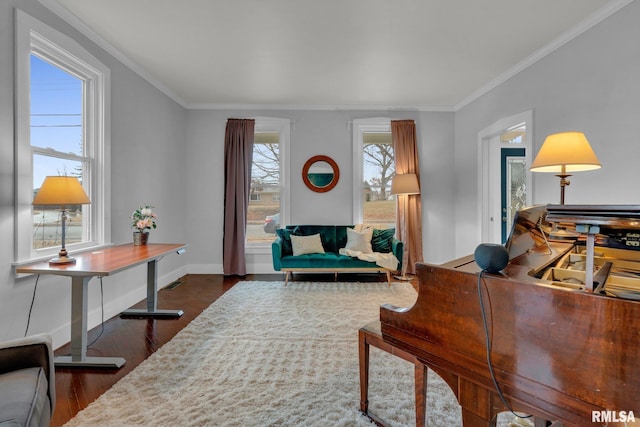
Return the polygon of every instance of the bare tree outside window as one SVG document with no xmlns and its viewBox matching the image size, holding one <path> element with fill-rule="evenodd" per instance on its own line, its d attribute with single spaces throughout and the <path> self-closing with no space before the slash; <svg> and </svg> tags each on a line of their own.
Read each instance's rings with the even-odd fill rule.
<svg viewBox="0 0 640 427">
<path fill-rule="evenodd" d="M 378 228 L 395 226 L 395 199 L 390 193 L 391 180 L 395 172 L 395 166 L 394 155 L 390 132 L 373 132 L 363 134 L 363 164 L 364 180 L 362 188 L 363 194 L 363 217 L 364 223 Z"/>
<path fill-rule="evenodd" d="M 248 243 L 260 243 L 271 242 L 274 238 L 275 229 L 280 227 L 279 217 L 280 213 L 280 143 L 280 134 L 276 132 L 256 132 L 254 136 L 253 159 L 249 205 L 248 210 L 247 239 Z"/>
</svg>

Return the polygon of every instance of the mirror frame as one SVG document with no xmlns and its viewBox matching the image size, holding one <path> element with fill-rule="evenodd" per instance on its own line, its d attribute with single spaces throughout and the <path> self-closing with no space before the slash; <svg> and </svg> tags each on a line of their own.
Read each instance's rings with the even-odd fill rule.
<svg viewBox="0 0 640 427">
<path fill-rule="evenodd" d="M 327 156 L 323 155 L 316 155 L 307 160 L 302 169 L 302 177 L 305 184 L 309 189 L 315 192 L 322 193 L 327 192 L 333 189 L 337 185 L 340 176 L 338 164 L 331 158 Z M 309 180 L 308 175 L 310 169 L 313 164 L 320 161 L 324 161 L 330 165 L 333 171 L 334 176 L 331 182 L 327 185 L 323 187 L 319 187 L 315 185 Z"/>
</svg>

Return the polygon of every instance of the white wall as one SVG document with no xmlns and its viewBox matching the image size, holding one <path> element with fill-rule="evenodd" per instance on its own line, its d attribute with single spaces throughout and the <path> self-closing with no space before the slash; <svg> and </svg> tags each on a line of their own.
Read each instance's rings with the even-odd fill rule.
<svg viewBox="0 0 640 427">
<path fill-rule="evenodd" d="M 418 134 L 424 210 L 423 232 L 425 261 L 440 262 L 451 258 L 453 254 L 452 224 L 453 200 L 453 113 L 441 113 L 394 111 L 280 111 L 262 110 L 248 111 L 192 110 L 187 113 L 187 183 L 187 206 L 199 206 L 187 213 L 187 223 L 199 225 L 187 228 L 187 235 L 190 247 L 189 272 L 222 274 L 222 253 L 224 158 L 224 135 L 227 118 L 273 117 L 289 119 L 292 123 L 290 153 L 291 224 L 350 224 L 354 222 L 352 215 L 353 184 L 352 175 L 352 121 L 361 118 L 383 117 L 415 120 Z M 301 170 L 307 159 L 316 154 L 328 155 L 336 161 L 340 170 L 340 181 L 334 189 L 326 193 L 314 193 L 306 188 L 301 177 Z M 270 250 L 266 252 L 248 257 L 248 272 L 273 272 Z"/>
<path fill-rule="evenodd" d="M 186 201 L 185 155 L 186 117 L 184 109 L 69 26 L 35 0 L 4 0 L 0 5 L 0 340 L 18 337 L 24 335 L 35 277 L 15 279 L 12 266 L 14 233 L 13 211 L 14 183 L 13 153 L 14 37 L 14 8 L 18 7 L 35 18 L 73 38 L 111 69 L 112 86 L 111 125 L 111 194 L 112 242 L 117 244 L 131 242 L 130 213 L 142 203 L 154 204 L 159 214 L 158 229 L 152 233 L 151 242 L 184 242 L 187 225 L 184 220 Z M 47 332 L 53 335 L 55 347 L 69 341 L 70 303 L 70 279 L 42 276 L 38 284 L 29 333 Z M 146 268 L 141 266 L 104 279 L 105 314 L 108 319 L 146 296 Z M 162 284 L 166 284 L 185 273 L 186 257 L 168 256 L 160 263 L 159 276 Z M 90 284 L 89 307 L 89 327 L 100 323 L 100 293 L 98 281 L 94 279 Z"/>
<path fill-rule="evenodd" d="M 538 150 L 548 134 L 567 130 L 579 130 L 585 133 L 603 166 L 600 170 L 576 173 L 570 178 L 571 184 L 566 190 L 566 204 L 640 204 L 640 169 L 636 166 L 640 153 L 640 34 L 640 2 L 632 2 L 621 10 L 475 101 L 455 113 L 455 171 L 456 257 L 472 253 L 477 243 L 477 134 L 483 129 L 502 118 L 531 109 L 534 113 L 534 150 Z M 552 174 L 536 173 L 533 177 L 533 204 L 559 203 L 559 179 Z"/>
</svg>

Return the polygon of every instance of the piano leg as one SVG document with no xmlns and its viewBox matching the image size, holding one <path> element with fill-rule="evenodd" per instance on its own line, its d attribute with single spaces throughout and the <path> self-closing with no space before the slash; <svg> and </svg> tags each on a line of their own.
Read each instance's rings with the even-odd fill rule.
<svg viewBox="0 0 640 427">
<path fill-rule="evenodd" d="M 495 404 L 496 395 L 490 390 L 464 378 L 458 377 L 458 391 L 457 396 L 462 409 L 462 419 L 464 427 L 485 427 L 483 426 L 495 427 L 497 422 L 497 415 L 504 409 L 499 405 Z"/>
<path fill-rule="evenodd" d="M 423 364 L 417 361 L 414 361 L 415 371 L 415 396 L 416 418 L 416 427 L 426 427 L 426 394 L 428 379 L 428 368 Z"/>
</svg>

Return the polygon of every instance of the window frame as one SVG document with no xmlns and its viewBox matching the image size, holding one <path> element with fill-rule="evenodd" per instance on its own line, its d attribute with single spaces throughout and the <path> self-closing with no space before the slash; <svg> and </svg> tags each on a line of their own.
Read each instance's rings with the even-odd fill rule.
<svg viewBox="0 0 640 427">
<path fill-rule="evenodd" d="M 102 246 L 110 244 L 111 235 L 110 212 L 110 171 L 108 167 L 110 156 L 110 69 L 72 39 L 16 8 L 15 84 L 16 88 L 15 101 L 16 122 L 15 137 L 15 203 L 14 266 L 50 258 L 59 252 L 59 246 L 33 250 L 33 220 L 31 203 L 33 199 L 33 154 L 42 154 L 46 156 L 59 157 L 56 151 L 31 146 L 30 133 L 30 59 L 33 54 L 83 81 L 83 156 L 88 158 L 88 175 L 83 169 L 83 186 L 92 203 L 85 207 L 89 219 L 88 240 L 66 245 L 69 252 Z"/>
<path fill-rule="evenodd" d="M 280 197 L 280 218 L 281 224 L 286 224 L 289 218 L 290 208 L 290 180 L 289 153 L 291 120 L 283 118 L 263 117 L 254 117 L 255 122 L 254 133 L 267 132 L 279 132 L 280 182 Z M 252 254 L 271 253 L 271 242 L 253 242 L 245 241 L 245 250 L 247 254 Z"/>
</svg>

